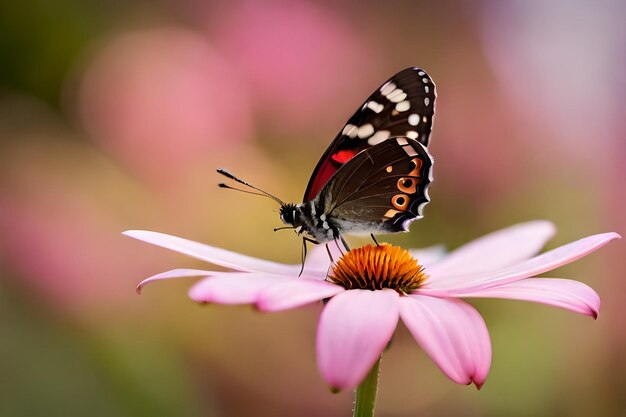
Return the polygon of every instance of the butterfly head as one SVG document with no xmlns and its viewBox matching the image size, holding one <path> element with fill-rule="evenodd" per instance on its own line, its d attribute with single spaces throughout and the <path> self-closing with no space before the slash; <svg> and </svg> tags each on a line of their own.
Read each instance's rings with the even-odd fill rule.
<svg viewBox="0 0 626 417">
<path fill-rule="evenodd" d="M 279 212 L 281 221 L 286 225 L 294 227 L 297 227 L 296 222 L 298 218 L 297 213 L 297 209 L 295 205 L 291 203 L 282 203 Z"/>
</svg>

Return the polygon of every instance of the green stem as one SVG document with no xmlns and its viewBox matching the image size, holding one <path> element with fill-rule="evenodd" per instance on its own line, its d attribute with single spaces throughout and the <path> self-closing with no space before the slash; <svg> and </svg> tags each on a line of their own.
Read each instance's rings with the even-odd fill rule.
<svg viewBox="0 0 626 417">
<path fill-rule="evenodd" d="M 379 368 L 382 357 L 382 355 L 376 362 L 366 377 L 357 388 L 355 394 L 355 400 L 354 417 L 373 417 L 378 387 Z"/>
</svg>

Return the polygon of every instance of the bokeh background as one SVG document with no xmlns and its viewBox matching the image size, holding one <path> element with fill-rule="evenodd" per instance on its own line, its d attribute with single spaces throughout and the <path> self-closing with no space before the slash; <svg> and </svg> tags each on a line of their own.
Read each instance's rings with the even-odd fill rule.
<svg viewBox="0 0 626 417">
<path fill-rule="evenodd" d="M 271 232 L 280 223 L 272 201 L 218 189 L 215 168 L 226 167 L 286 200 L 299 201 L 318 157 L 354 110 L 384 79 L 407 66 L 423 66 L 437 83 L 439 96 L 431 150 L 437 161 L 431 204 L 409 234 L 379 238 L 414 248 L 442 243 L 451 249 L 486 232 L 531 219 L 551 219 L 560 230 L 551 247 L 597 232 L 626 230 L 626 126 L 626 3 L 620 0 L 494 1 L 252 1 L 206 2 L 165 0 L 155 1 L 26 0 L 0 3 L 0 416 L 349 416 L 353 393 L 330 394 L 315 366 L 314 343 L 319 306 L 272 315 L 258 314 L 248 307 L 196 306 L 185 297 L 189 282 L 161 282 L 137 296 L 133 288 L 142 278 L 169 268 L 201 266 L 192 260 L 120 236 L 122 230 L 134 228 L 158 230 L 261 257 L 298 263 L 301 242 L 289 232 Z M 584 280 L 598 291 L 604 303 L 598 321 L 541 305 L 510 301 L 475 301 L 490 328 L 494 353 L 491 373 L 483 390 L 453 384 L 440 373 L 401 326 L 383 363 L 377 412 L 382 416 L 626 416 L 625 260 L 623 243 L 618 242 L 552 275 Z"/>
</svg>

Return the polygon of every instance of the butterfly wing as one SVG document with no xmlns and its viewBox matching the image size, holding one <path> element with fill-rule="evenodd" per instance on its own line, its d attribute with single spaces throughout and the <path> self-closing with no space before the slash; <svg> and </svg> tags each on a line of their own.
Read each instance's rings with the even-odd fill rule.
<svg viewBox="0 0 626 417">
<path fill-rule="evenodd" d="M 359 153 L 336 172 L 313 202 L 322 209 L 329 221 L 341 231 L 351 233 L 368 233 L 375 232 L 394 233 L 408 230 L 410 222 L 421 217 L 423 206 L 429 202 L 428 188 L 432 178 L 433 161 L 424 145 L 414 139 L 407 137 L 398 137 L 383 142 Z"/>
<path fill-rule="evenodd" d="M 304 195 L 304 201 L 310 201 L 317 195 L 337 170 L 363 150 L 395 137 L 404 136 L 417 140 L 424 146 L 428 146 L 433 120 L 436 94 L 434 83 L 425 71 L 419 68 L 412 67 L 399 72 L 388 80 L 373 93 L 356 113 L 351 117 L 323 155 L 314 170 Z"/>
</svg>

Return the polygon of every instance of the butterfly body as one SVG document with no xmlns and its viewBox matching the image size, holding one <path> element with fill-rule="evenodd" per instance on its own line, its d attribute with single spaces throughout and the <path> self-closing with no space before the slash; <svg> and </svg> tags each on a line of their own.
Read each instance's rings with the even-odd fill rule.
<svg viewBox="0 0 626 417">
<path fill-rule="evenodd" d="M 285 203 L 276 197 L 251 185 L 223 170 L 217 170 L 222 174 L 243 184 L 280 203 L 280 219 L 308 241 L 319 243 L 340 239 L 343 234 L 395 233 L 408 231 L 411 222 L 422 217 L 423 206 L 429 202 L 428 187 L 432 180 L 433 161 L 427 149 L 433 121 L 436 95 L 434 82 L 423 69 L 413 67 L 400 71 L 375 90 L 349 120 L 331 143 L 317 164 L 307 186 L 302 204 Z M 219 185 L 228 188 L 234 188 L 223 184 Z"/>
<path fill-rule="evenodd" d="M 335 217 L 331 214 L 324 211 L 324 207 L 320 201 L 313 200 L 308 202 L 295 205 L 291 204 L 284 205 L 281 209 L 290 214 L 281 214 L 281 219 L 286 225 L 293 226 L 297 233 L 303 236 L 309 241 L 317 243 L 323 243 L 337 239 L 344 233 L 353 234 L 365 234 L 377 232 L 381 232 L 381 223 L 374 221 L 368 222 L 351 220 L 357 217 L 364 217 L 368 214 L 365 210 L 349 212 L 346 217 Z"/>
</svg>

